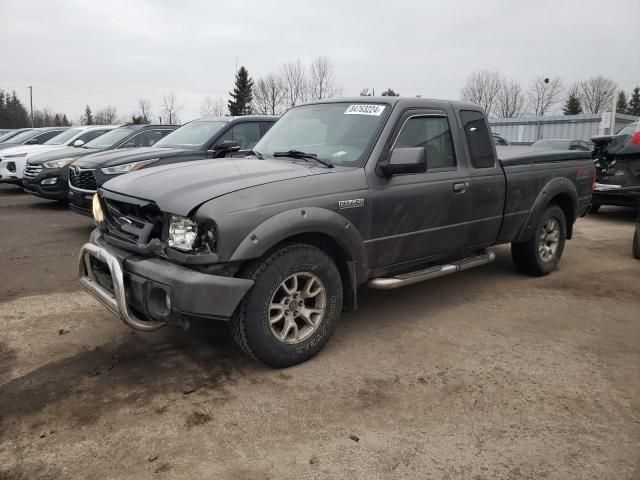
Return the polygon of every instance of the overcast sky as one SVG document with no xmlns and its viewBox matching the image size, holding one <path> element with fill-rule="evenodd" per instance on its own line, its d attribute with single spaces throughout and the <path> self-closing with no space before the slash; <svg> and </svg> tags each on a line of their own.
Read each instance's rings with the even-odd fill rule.
<svg viewBox="0 0 640 480">
<path fill-rule="evenodd" d="M 318 55 L 327 55 L 334 64 L 336 79 L 346 95 L 357 95 L 364 86 L 379 92 L 389 87 L 402 94 L 456 100 L 469 72 L 486 67 L 526 84 L 535 76 L 560 76 L 567 83 L 602 73 L 627 91 L 640 84 L 640 57 L 638 53 L 640 0 L 598 1 L 446 1 L 299 0 L 287 1 L 161 1 L 155 0 L 61 1 L 0 0 L 2 23 L 0 30 L 0 89 L 15 90 L 28 106 L 28 85 L 33 85 L 34 107 L 64 112 L 77 121 L 86 103 L 95 111 L 108 104 L 117 107 L 120 116 L 135 111 L 138 98 L 149 98 L 157 119 L 163 92 L 174 91 L 182 108 L 180 121 L 195 119 L 204 96 L 225 97 L 233 85 L 236 57 L 239 65 L 245 65 L 254 78 L 279 68 L 283 62 L 298 58 L 306 62 Z"/>
</svg>

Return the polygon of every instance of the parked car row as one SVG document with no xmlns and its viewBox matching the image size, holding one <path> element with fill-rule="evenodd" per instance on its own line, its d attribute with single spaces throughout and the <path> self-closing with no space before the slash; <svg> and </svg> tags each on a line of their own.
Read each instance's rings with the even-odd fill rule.
<svg viewBox="0 0 640 480">
<path fill-rule="evenodd" d="M 209 158 L 217 158 L 233 154 L 243 155 L 251 149 L 278 118 L 270 116 L 244 116 L 200 119 L 181 126 L 163 125 L 87 126 L 82 127 L 45 129 L 25 129 L 8 138 L 4 148 L 0 153 L 0 182 L 20 184 L 25 191 L 43 198 L 70 203 L 70 207 L 77 212 L 91 216 L 92 197 L 104 182 L 119 175 L 149 167 Z M 40 142 L 45 134 L 51 136 L 45 143 Z"/>
</svg>

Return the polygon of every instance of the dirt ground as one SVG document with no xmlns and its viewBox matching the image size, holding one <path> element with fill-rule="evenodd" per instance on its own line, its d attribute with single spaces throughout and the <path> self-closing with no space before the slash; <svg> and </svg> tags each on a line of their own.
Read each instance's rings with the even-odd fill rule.
<svg viewBox="0 0 640 480">
<path fill-rule="evenodd" d="M 497 261 L 485 267 L 390 292 L 362 290 L 360 311 L 344 315 L 333 339 L 319 356 L 303 365 L 276 371 L 247 360 L 232 343 L 224 325 L 200 325 L 188 332 L 165 329 L 152 334 L 133 333 L 76 286 L 76 254 L 92 228 L 91 221 L 48 202 L 19 193 L 14 187 L 0 188 L 0 479 L 364 479 L 640 479 L 640 262 L 631 257 L 633 214 L 622 209 L 603 208 L 599 215 L 578 220 L 574 239 L 567 244 L 560 270 L 545 278 L 531 278 L 514 273 L 508 248 L 497 248 Z"/>
</svg>

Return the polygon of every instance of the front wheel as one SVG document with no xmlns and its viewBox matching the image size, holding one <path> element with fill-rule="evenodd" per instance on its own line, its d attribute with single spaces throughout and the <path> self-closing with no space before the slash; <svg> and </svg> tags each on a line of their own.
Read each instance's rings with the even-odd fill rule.
<svg viewBox="0 0 640 480">
<path fill-rule="evenodd" d="M 341 276 L 334 262 L 324 251 L 306 244 L 288 244 L 247 266 L 241 273 L 243 277 L 252 279 L 254 284 L 239 306 L 229 323 L 230 331 L 236 342 L 245 353 L 268 365 L 279 368 L 291 366 L 310 359 L 322 349 L 333 333 L 342 308 L 343 293 Z"/>
<path fill-rule="evenodd" d="M 540 219 L 531 239 L 525 242 L 512 243 L 511 248 L 513 261 L 517 269 L 523 273 L 535 276 L 543 276 L 556 269 L 562 255 L 566 238 L 566 219 L 563 211 L 558 205 L 550 205 L 544 212 Z"/>
</svg>

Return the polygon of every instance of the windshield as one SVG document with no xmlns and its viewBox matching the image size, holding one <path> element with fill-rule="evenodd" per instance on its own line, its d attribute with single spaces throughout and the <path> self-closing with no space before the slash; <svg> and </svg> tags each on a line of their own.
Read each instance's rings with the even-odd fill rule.
<svg viewBox="0 0 640 480">
<path fill-rule="evenodd" d="M 133 133 L 139 131 L 128 128 L 119 128 L 110 131 L 106 133 L 83 145 L 83 148 L 98 149 L 107 149 L 112 147 Z"/>
<path fill-rule="evenodd" d="M 387 106 L 380 104 L 327 103 L 310 105 L 293 108 L 283 115 L 256 145 L 253 150 L 270 157 L 276 152 L 285 152 L 291 150 L 298 150 L 312 154 L 337 166 L 362 166 L 364 154 L 368 149 L 378 129 L 381 125 L 385 110 L 390 110 Z"/>
<path fill-rule="evenodd" d="M 211 121 L 193 121 L 182 126 L 157 142 L 153 147 L 166 148 L 177 148 L 198 150 L 203 148 L 211 139 L 227 122 L 221 121 L 209 122 Z"/>
<path fill-rule="evenodd" d="M 638 126 L 638 122 L 634 122 L 629 124 L 625 126 L 617 132 L 617 135 L 629 135 L 634 134 Z"/>
<path fill-rule="evenodd" d="M 44 145 L 60 145 L 64 144 L 69 140 L 79 134 L 84 130 L 77 128 L 75 129 L 71 129 L 67 130 L 45 142 Z"/>
<path fill-rule="evenodd" d="M 8 132 L 3 133 L 5 134 L 0 135 L 0 143 L 2 143 L 17 135 L 17 134 L 21 132 L 10 131 Z"/>
<path fill-rule="evenodd" d="M 539 140 L 533 143 L 532 147 L 539 148 L 546 148 L 553 149 L 568 150 L 570 145 L 570 140 Z"/>
<path fill-rule="evenodd" d="M 37 135 L 44 132 L 36 130 L 29 130 L 20 133 L 16 135 L 10 139 L 10 143 L 22 143 Z"/>
</svg>

